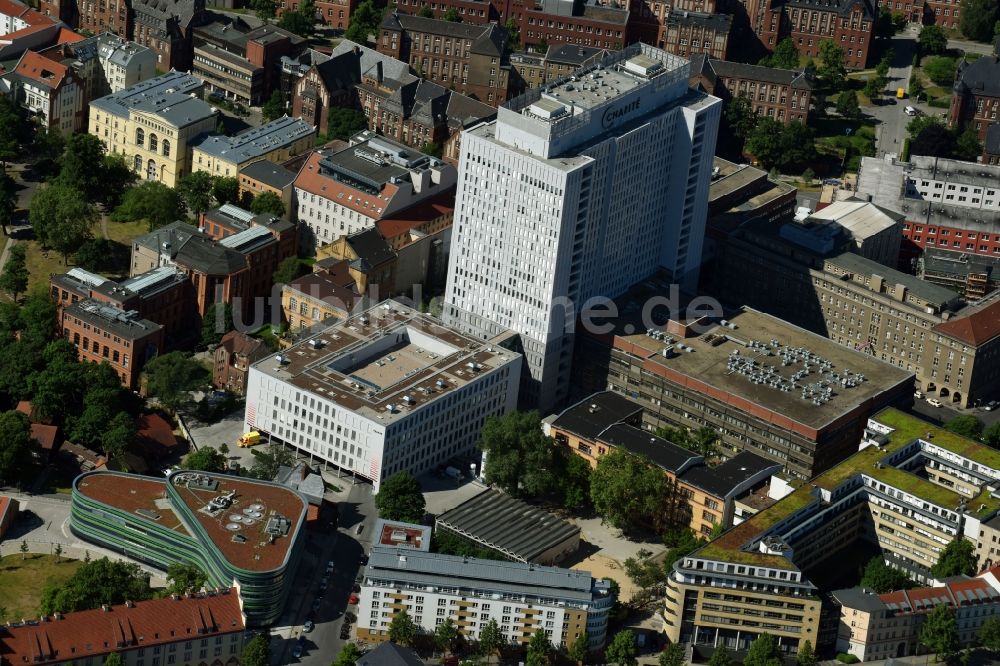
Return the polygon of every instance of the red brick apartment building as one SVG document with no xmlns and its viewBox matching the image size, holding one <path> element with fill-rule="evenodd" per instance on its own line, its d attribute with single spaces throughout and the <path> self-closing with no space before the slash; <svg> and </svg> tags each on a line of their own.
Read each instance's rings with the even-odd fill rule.
<svg viewBox="0 0 1000 666">
<path fill-rule="evenodd" d="M 814 58 L 818 57 L 820 44 L 830 39 L 843 48 L 845 64 L 849 69 L 862 69 L 867 65 L 871 44 L 873 40 L 875 11 L 869 0 L 761 0 L 746 5 L 752 28 L 765 48 L 771 52 L 781 40 L 787 37 L 792 38 L 800 55 Z"/>
<path fill-rule="evenodd" d="M 350 23 L 350 17 L 357 6 L 359 0 L 316 0 L 315 4 L 316 12 L 316 21 L 323 24 L 339 30 L 346 30 Z M 279 18 L 285 11 L 297 11 L 301 0 L 280 0 L 277 12 Z"/>
<path fill-rule="evenodd" d="M 948 118 L 950 126 L 962 130 L 970 128 L 975 131 L 980 142 L 985 143 L 990 126 L 998 122 L 998 111 L 1000 111 L 1000 57 L 995 53 L 970 62 L 962 60 L 958 66 Z"/>
<path fill-rule="evenodd" d="M 877 13 L 884 8 L 893 13 L 898 13 L 904 15 L 910 23 L 924 24 L 925 15 L 925 11 L 934 12 L 930 8 L 931 5 L 939 6 L 952 3 L 943 0 L 939 2 L 932 0 L 877 0 L 875 2 Z M 956 9 L 955 13 L 956 25 L 957 23 L 958 11 Z"/>
<path fill-rule="evenodd" d="M 741 94 L 746 95 L 759 115 L 787 123 L 793 121 L 806 122 L 810 107 L 813 85 L 808 76 L 803 72 L 710 59 L 702 68 L 702 75 L 708 82 L 708 89 L 724 99 L 730 99 Z"/>
<path fill-rule="evenodd" d="M 654 45 L 669 52 L 686 57 L 700 53 L 719 59 L 726 59 L 729 45 L 730 35 L 733 31 L 733 16 L 725 13 L 716 13 L 716 0 L 681 0 L 677 2 L 646 0 L 642 4 L 637 3 L 630 14 L 629 41 L 641 41 Z"/>
<path fill-rule="evenodd" d="M 483 26 L 445 21 L 394 12 L 386 15 L 381 27 L 381 34 L 378 39 L 378 51 L 409 64 L 418 74 L 445 87 L 450 87 L 462 94 L 484 102 L 488 100 L 496 106 L 506 101 L 508 95 L 510 67 L 506 51 L 506 30 L 493 23 Z"/>
<path fill-rule="evenodd" d="M 121 378 L 123 385 L 131 389 L 138 389 L 140 371 L 146 362 L 156 357 L 164 347 L 164 326 L 140 317 L 135 311 L 128 311 L 92 300 L 84 300 L 62 309 L 61 324 L 63 337 L 77 348 L 79 360 L 98 363 L 107 362 Z"/>
<path fill-rule="evenodd" d="M 243 396 L 246 392 L 248 371 L 251 364 L 269 355 L 270 351 L 262 341 L 248 336 L 237 331 L 231 331 L 224 335 L 214 353 L 213 378 L 213 386 Z"/>
</svg>

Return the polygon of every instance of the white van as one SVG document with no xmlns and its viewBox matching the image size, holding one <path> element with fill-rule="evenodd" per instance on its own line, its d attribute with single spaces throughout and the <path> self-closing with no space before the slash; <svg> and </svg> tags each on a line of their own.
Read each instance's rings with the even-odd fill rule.
<svg viewBox="0 0 1000 666">
<path fill-rule="evenodd" d="M 918 112 L 915 108 L 916 107 L 910 106 L 909 105 L 904 108 L 904 111 L 907 115 L 912 116 L 916 116 Z"/>
</svg>

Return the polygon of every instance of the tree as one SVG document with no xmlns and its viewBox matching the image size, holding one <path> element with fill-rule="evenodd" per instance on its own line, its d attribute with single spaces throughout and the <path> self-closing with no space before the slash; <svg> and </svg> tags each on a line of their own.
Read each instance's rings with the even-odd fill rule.
<svg viewBox="0 0 1000 666">
<path fill-rule="evenodd" d="M 17 208 L 17 186 L 13 178 L 4 171 L 0 171 L 0 227 L 6 236 L 9 232 L 9 227 L 13 224 L 15 212 Z"/>
<path fill-rule="evenodd" d="M 26 558 L 26 554 L 28 553 L 29 548 L 26 540 L 22 540 L 22 541 L 19 547 L 20 552 L 22 555 L 22 562 Z"/>
<path fill-rule="evenodd" d="M 938 579 L 964 575 L 973 577 L 977 572 L 976 564 L 977 560 L 973 543 L 963 538 L 959 537 L 950 542 L 941 553 L 937 562 L 931 569 L 931 573 Z"/>
<path fill-rule="evenodd" d="M 556 486 L 552 472 L 553 466 L 554 448 L 551 441 L 542 433 L 540 417 L 536 411 L 526 412 L 516 411 L 500 416 L 489 417 L 480 435 L 479 448 L 486 453 L 485 476 L 487 483 L 499 486 L 514 496 L 528 496 L 539 495 Z"/>
<path fill-rule="evenodd" d="M 59 170 L 61 157 L 65 149 L 65 138 L 58 129 L 40 129 L 35 135 L 31 147 L 33 158 L 33 166 L 36 174 L 49 181 Z"/>
<path fill-rule="evenodd" d="M 944 56 L 934 56 L 927 59 L 923 66 L 925 74 L 935 83 L 942 86 L 950 86 L 954 81 L 957 65 L 957 59 Z"/>
<path fill-rule="evenodd" d="M 505 25 L 507 50 L 513 52 L 519 50 L 520 44 L 520 33 L 518 23 L 512 18 L 509 17 Z"/>
<path fill-rule="evenodd" d="M 207 578 L 203 571 L 196 565 L 184 563 L 174 563 L 169 565 L 167 572 L 167 580 L 169 584 L 167 588 L 167 593 L 182 595 L 190 591 L 197 591 L 201 589 L 207 580 Z"/>
<path fill-rule="evenodd" d="M 820 63 L 817 72 L 830 88 L 837 89 L 842 85 L 846 77 L 846 68 L 844 62 L 844 50 L 832 40 L 823 40 L 819 46 L 819 53 Z"/>
<path fill-rule="evenodd" d="M 92 238 L 85 241 L 74 254 L 74 260 L 76 264 L 88 270 L 98 272 L 112 270 L 117 264 L 118 259 L 116 255 L 119 247 L 115 242 L 105 238 Z"/>
<path fill-rule="evenodd" d="M 294 11 L 285 11 L 277 25 L 281 28 L 301 36 L 306 37 L 310 36 L 314 30 L 314 20 L 310 20 L 303 12 L 298 10 Z"/>
<path fill-rule="evenodd" d="M 309 268 L 297 257 L 293 256 L 285 259 L 279 264 L 272 276 L 273 284 L 289 284 L 299 277 L 307 273 Z"/>
<path fill-rule="evenodd" d="M 235 177 L 216 176 L 213 179 L 212 193 L 213 197 L 220 206 L 231 203 L 238 204 L 240 199 L 239 188 L 239 180 Z"/>
<path fill-rule="evenodd" d="M 443 148 L 440 143 L 431 141 L 425 143 L 420 147 L 420 152 L 434 157 L 441 158 L 443 153 Z"/>
<path fill-rule="evenodd" d="M 624 531 L 628 531 L 643 526 L 661 529 L 670 522 L 676 513 L 679 502 L 675 489 L 659 468 L 651 464 L 647 459 L 616 449 L 600 458 L 591 478 L 591 499 L 598 514 L 610 524 Z"/>
<path fill-rule="evenodd" d="M 864 95 L 870 99 L 873 103 L 878 104 L 880 99 L 884 93 L 887 80 L 883 75 L 876 75 L 867 80 L 863 89 Z M 860 116 L 860 109 L 857 109 L 852 116 L 846 116 L 855 118 Z M 838 97 L 838 112 L 841 98 L 847 93 L 841 93 Z M 857 98 L 855 94 L 855 103 Z"/>
<path fill-rule="evenodd" d="M 97 220 L 97 213 L 84 194 L 80 191 L 58 181 L 37 191 L 33 196 L 30 207 L 29 218 L 36 235 L 43 247 L 54 249 L 62 254 L 64 264 L 68 263 L 68 255 L 76 251 L 91 235 L 91 228 Z"/>
<path fill-rule="evenodd" d="M 944 424 L 945 429 L 949 431 L 965 437 L 978 440 L 982 436 L 984 425 L 982 421 L 973 415 L 964 415 L 953 418 Z"/>
<path fill-rule="evenodd" d="M 202 322 L 201 340 L 203 345 L 211 345 L 218 344 L 226 333 L 233 330 L 233 309 L 231 304 L 222 302 L 218 302 L 211 305 L 207 310 Z"/>
<path fill-rule="evenodd" d="M 262 214 L 269 213 L 275 216 L 284 216 L 286 212 L 284 203 L 278 195 L 270 191 L 265 191 L 255 196 L 250 205 L 251 212 L 255 214 Z"/>
<path fill-rule="evenodd" d="M 912 155 L 920 155 L 934 157 L 950 157 L 954 151 L 955 141 L 954 134 L 940 122 L 936 122 L 927 125 L 922 131 L 911 140 L 910 150 Z"/>
<path fill-rule="evenodd" d="M 746 150 L 756 157 L 765 168 L 779 167 L 784 168 L 809 162 L 816 158 L 816 151 L 813 131 L 801 122 L 794 121 L 785 126 L 772 118 L 762 118 L 746 142 Z"/>
<path fill-rule="evenodd" d="M 122 657 L 117 653 L 112 653 L 105 657 L 103 662 L 103 666 L 125 666 L 125 663 Z"/>
<path fill-rule="evenodd" d="M 121 388 L 89 387 L 84 395 L 82 411 L 78 417 L 73 419 L 69 431 L 71 440 L 92 448 L 103 448 L 103 438 L 105 430 L 118 412 L 120 403 L 123 398 Z"/>
<path fill-rule="evenodd" d="M 121 202 L 111 215 L 111 219 L 116 222 L 131 222 L 141 220 L 147 220 L 149 232 L 183 218 L 185 212 L 184 203 L 179 192 L 158 181 L 147 180 L 135 187 L 128 190 L 124 195 Z"/>
<path fill-rule="evenodd" d="M 798 652 L 796 656 L 796 666 L 817 666 L 818 662 L 816 655 L 811 642 L 807 640 Z"/>
<path fill-rule="evenodd" d="M 435 627 L 434 636 L 434 642 L 438 649 L 444 652 L 453 652 L 460 635 L 458 629 L 450 617 L 448 617 L 440 624 Z"/>
<path fill-rule="evenodd" d="M 187 396 L 189 392 L 206 385 L 208 381 L 208 373 L 204 366 L 192 358 L 190 354 L 178 351 L 174 351 L 156 358 L 146 364 L 145 369 L 147 376 L 147 391 L 171 410 L 175 410 Z"/>
<path fill-rule="evenodd" d="M 882 7 L 878 14 L 875 25 L 875 37 L 882 39 L 890 39 L 895 33 L 895 27 L 892 20 L 892 13 L 888 8 Z"/>
<path fill-rule="evenodd" d="M 581 635 L 576 638 L 569 646 L 567 655 L 570 659 L 578 664 L 583 664 L 587 659 L 590 650 L 589 646 L 590 638 L 588 633 L 585 630 Z"/>
<path fill-rule="evenodd" d="M 135 440 L 137 433 L 137 426 L 132 416 L 126 412 L 122 411 L 117 413 L 107 426 L 102 438 L 102 448 L 109 459 L 118 459 L 131 447 Z"/>
<path fill-rule="evenodd" d="M 56 542 L 53 552 L 56 558 L 57 563 L 61 561 L 61 557 L 63 550 L 61 544 L 57 543 Z"/>
<path fill-rule="evenodd" d="M 285 101 L 281 91 L 276 89 L 268 100 L 262 105 L 262 115 L 265 121 L 270 121 L 282 117 L 285 113 Z"/>
<path fill-rule="evenodd" d="M 857 94 L 852 90 L 840 92 L 837 98 L 836 103 L 836 108 L 839 114 L 848 118 L 856 118 L 860 116 L 860 109 Z"/>
<path fill-rule="evenodd" d="M 982 435 L 983 441 L 989 446 L 1000 449 L 1000 422 L 997 422 L 985 429 Z"/>
<path fill-rule="evenodd" d="M 278 4 L 277 0 L 251 0 L 250 6 L 254 11 L 257 17 L 262 20 L 266 20 L 272 18 L 276 15 Z"/>
<path fill-rule="evenodd" d="M 728 650 L 724 645 L 720 645 L 713 653 L 707 666 L 732 666 L 733 662 Z"/>
<path fill-rule="evenodd" d="M 177 190 L 188 209 L 196 213 L 202 212 L 208 209 L 211 203 L 213 184 L 211 175 L 204 171 L 197 171 L 178 179 Z"/>
<path fill-rule="evenodd" d="M 280 466 L 291 466 L 295 459 L 293 452 L 280 446 L 272 445 L 265 449 L 256 448 L 251 450 L 254 461 L 248 473 L 250 477 L 263 480 L 272 480 L 277 474 Z"/>
<path fill-rule="evenodd" d="M 913 581 L 903 572 L 888 566 L 881 555 L 872 558 L 866 565 L 860 583 L 862 587 L 870 589 L 879 594 L 910 588 L 914 585 Z"/>
<path fill-rule="evenodd" d="M 503 647 L 504 641 L 504 637 L 495 619 L 490 619 L 488 623 L 479 631 L 478 654 L 489 659 L 493 656 Z"/>
<path fill-rule="evenodd" d="M 663 560 L 663 570 L 667 572 L 672 571 L 676 562 L 683 557 L 692 551 L 705 545 L 705 540 L 700 537 L 689 527 L 681 527 L 670 530 L 663 535 L 663 542 L 670 548 Z"/>
<path fill-rule="evenodd" d="M 983 152 L 983 145 L 979 142 L 977 134 L 971 127 L 957 134 L 954 145 L 953 156 L 957 159 L 965 161 L 976 161 Z"/>
<path fill-rule="evenodd" d="M 556 462 L 557 472 L 563 507 L 567 509 L 579 511 L 586 508 L 590 503 L 590 493 L 592 469 L 589 463 L 583 458 L 575 454 L 566 447 L 561 447 L 558 451 Z"/>
<path fill-rule="evenodd" d="M 1000 15 L 1000 8 L 995 0 L 962 0 L 961 9 L 960 29 L 964 36 L 975 41 L 989 42 L 994 38 L 995 27 Z"/>
<path fill-rule="evenodd" d="M 395 643 L 409 647 L 413 645 L 418 635 L 418 628 L 404 608 L 394 615 L 392 620 L 389 625 L 388 630 L 389 640 Z"/>
<path fill-rule="evenodd" d="M 245 645 L 240 660 L 241 666 L 269 666 L 271 658 L 270 651 L 270 636 L 266 634 L 258 634 Z"/>
<path fill-rule="evenodd" d="M 777 45 L 771 55 L 763 58 L 760 64 L 771 67 L 782 69 L 798 69 L 799 63 L 799 54 L 792 38 L 783 38 Z"/>
<path fill-rule="evenodd" d="M 751 643 L 746 656 L 743 661 L 743 666 L 782 666 L 783 662 L 782 656 L 776 637 L 766 632 L 761 634 Z"/>
<path fill-rule="evenodd" d="M 422 3 L 419 9 L 418 8 L 417 16 L 424 18 L 434 19 L 434 12 L 427 3 Z"/>
<path fill-rule="evenodd" d="M 64 185 L 82 193 L 85 201 L 101 201 L 108 192 L 107 186 L 104 182 L 104 173 L 100 166 L 104 164 L 105 150 L 104 143 L 95 135 L 83 133 L 74 133 L 68 138 L 61 160 L 60 171 L 57 180 Z"/>
<path fill-rule="evenodd" d="M 605 659 L 608 663 L 615 664 L 619 666 L 634 666 L 638 663 L 635 657 L 636 653 L 636 641 L 635 636 L 631 630 L 626 629 L 618 632 L 614 637 L 609 645 L 605 649 Z"/>
<path fill-rule="evenodd" d="M 25 414 L 15 411 L 0 412 L 0 481 L 5 485 L 15 485 L 20 486 L 27 479 L 28 473 L 35 464 L 35 457 L 39 450 L 38 442 L 30 436 L 30 421 Z"/>
<path fill-rule="evenodd" d="M 351 15 L 348 28 L 344 35 L 346 39 L 362 44 L 366 44 L 369 36 L 377 31 L 382 19 L 382 13 L 371 0 L 362 0 Z"/>
<path fill-rule="evenodd" d="M 138 601 L 152 597 L 152 592 L 147 575 L 136 564 L 122 561 L 112 561 L 105 557 L 81 565 L 70 578 L 59 584 L 51 582 L 43 589 L 41 606 L 43 614 L 50 615 L 55 612 L 72 612 L 97 608 L 104 604 L 120 604 L 126 601 Z"/>
<path fill-rule="evenodd" d="M 401 471 L 394 474 L 384 481 L 375 497 L 375 505 L 380 517 L 387 520 L 419 523 L 424 518 L 425 502 L 419 482 L 413 475 L 406 471 Z"/>
<path fill-rule="evenodd" d="M 947 49 L 947 35 L 942 27 L 934 24 L 922 26 L 919 34 L 918 41 L 921 53 L 925 55 L 939 55 L 944 53 Z"/>
<path fill-rule="evenodd" d="M 531 637 L 528 644 L 526 658 L 526 666 L 544 666 L 549 663 L 553 647 L 547 634 L 542 629 L 538 629 Z"/>
<path fill-rule="evenodd" d="M 0 274 L 0 290 L 10 293 L 14 301 L 17 301 L 18 295 L 24 292 L 27 288 L 29 275 L 26 263 L 26 250 L 24 244 L 17 244 L 8 249 L 8 260 Z"/>
<path fill-rule="evenodd" d="M 346 642 L 331 666 L 355 666 L 358 660 L 363 656 L 354 643 Z"/>
<path fill-rule="evenodd" d="M 347 140 L 359 132 L 367 128 L 367 117 L 360 111 L 354 108 L 342 107 L 330 108 L 328 115 L 327 135 L 331 138 Z"/>
<path fill-rule="evenodd" d="M 745 93 L 741 92 L 728 103 L 725 113 L 725 118 L 734 136 L 744 142 L 757 126 L 760 117 L 753 109 L 751 100 Z"/>
<path fill-rule="evenodd" d="M 226 468 L 226 460 L 225 456 L 215 449 L 208 446 L 204 446 L 196 451 L 189 454 L 182 463 L 182 467 L 186 469 L 210 472 L 223 472 Z"/>
<path fill-rule="evenodd" d="M 123 195 L 133 186 L 137 179 L 137 174 L 126 161 L 124 155 L 118 154 L 109 154 L 104 156 L 101 168 L 101 178 L 102 188 L 100 200 L 106 210 L 110 210 L 118 206 Z"/>
<path fill-rule="evenodd" d="M 459 13 L 455 7 L 449 7 L 442 18 L 446 21 L 453 22 L 462 22 L 462 17 Z"/>
<path fill-rule="evenodd" d="M 994 615 L 987 618 L 983 623 L 978 634 L 978 638 L 981 645 L 989 650 L 996 651 L 1000 650 L 1000 617 Z"/>
<path fill-rule="evenodd" d="M 5 168 L 7 163 L 14 160 L 19 156 L 21 144 L 25 142 L 31 130 L 31 124 L 25 117 L 23 110 L 11 101 L 10 96 L 4 96 L 0 102 L 0 163 Z"/>
<path fill-rule="evenodd" d="M 919 633 L 919 642 L 935 653 L 937 660 L 947 660 L 957 652 L 959 648 L 957 625 L 955 617 L 951 609 L 945 604 L 939 604 L 927 615 Z"/>
<path fill-rule="evenodd" d="M 685 652 L 684 647 L 677 643 L 669 643 L 658 657 L 658 666 L 686 666 Z"/>
</svg>

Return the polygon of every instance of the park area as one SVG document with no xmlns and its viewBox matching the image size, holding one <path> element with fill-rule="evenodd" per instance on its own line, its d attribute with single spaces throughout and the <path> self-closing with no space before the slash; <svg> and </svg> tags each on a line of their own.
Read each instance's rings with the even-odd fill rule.
<svg viewBox="0 0 1000 666">
<path fill-rule="evenodd" d="M 61 583 L 69 579 L 82 564 L 78 561 L 48 555 L 30 554 L 17 554 L 0 558 L 0 621 L 17 621 L 39 617 L 43 592 L 48 583 Z"/>
</svg>

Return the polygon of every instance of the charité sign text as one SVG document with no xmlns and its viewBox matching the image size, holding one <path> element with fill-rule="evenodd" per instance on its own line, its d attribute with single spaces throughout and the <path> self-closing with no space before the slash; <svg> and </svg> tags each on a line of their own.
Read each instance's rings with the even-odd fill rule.
<svg viewBox="0 0 1000 666">
<path fill-rule="evenodd" d="M 641 97 L 621 106 L 615 107 L 610 107 L 605 110 L 602 119 L 602 125 L 605 129 L 609 128 L 619 120 L 629 114 L 640 108 Z"/>
</svg>

